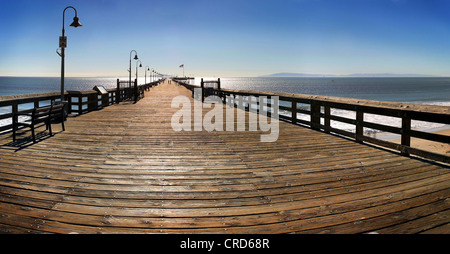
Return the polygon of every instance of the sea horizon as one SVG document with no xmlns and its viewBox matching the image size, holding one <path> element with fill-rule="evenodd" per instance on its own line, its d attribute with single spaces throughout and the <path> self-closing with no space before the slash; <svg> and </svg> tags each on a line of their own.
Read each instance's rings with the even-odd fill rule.
<svg viewBox="0 0 450 254">
<path fill-rule="evenodd" d="M 249 76 L 245 77 L 195 77 L 190 82 L 199 86 L 202 78 L 206 80 L 221 79 L 221 87 L 232 89 L 279 92 L 340 97 L 372 100 L 426 104 L 428 102 L 450 102 L 450 77 L 368 77 L 346 76 L 320 77 L 282 77 Z M 20 76 L 0 76 L 0 96 L 15 95 L 60 91 L 60 77 Z M 108 88 L 116 88 L 116 79 L 128 80 L 129 76 L 109 77 L 84 77 L 65 77 L 65 90 L 77 90 L 81 91 L 90 90 L 97 85 L 102 85 Z M 137 78 L 139 84 L 150 83 L 150 77 L 141 77 Z"/>
</svg>

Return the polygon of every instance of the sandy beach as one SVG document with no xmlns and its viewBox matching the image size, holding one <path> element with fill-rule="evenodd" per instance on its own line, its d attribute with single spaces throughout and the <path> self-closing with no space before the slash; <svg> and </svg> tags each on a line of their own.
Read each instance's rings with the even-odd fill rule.
<svg viewBox="0 0 450 254">
<path fill-rule="evenodd" d="M 433 152 L 450 156 L 450 145 L 448 144 L 440 143 L 416 138 L 412 138 L 411 141 L 411 147 Z M 446 129 L 448 130 L 442 130 L 434 132 L 434 133 L 443 135 L 450 136 L 450 129 Z M 391 142 L 400 143 L 401 141 L 400 139 L 396 139 L 394 140 L 390 140 Z"/>
</svg>

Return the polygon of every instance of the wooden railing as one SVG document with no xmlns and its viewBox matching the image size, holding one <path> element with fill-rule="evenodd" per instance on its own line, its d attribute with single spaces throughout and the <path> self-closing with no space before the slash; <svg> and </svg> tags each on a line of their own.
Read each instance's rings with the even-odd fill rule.
<svg viewBox="0 0 450 254">
<path fill-rule="evenodd" d="M 60 92 L 52 92 L 50 93 L 28 94 L 23 95 L 1 96 L 0 99 L 0 108 L 5 109 L 10 109 L 8 113 L 0 114 L 0 121 L 7 121 L 8 123 L 0 126 L 0 132 L 3 132 L 7 130 L 12 130 L 12 119 L 15 113 L 16 113 L 20 110 L 29 109 L 35 107 L 40 107 L 50 105 L 56 101 L 60 99 Z M 30 103 L 32 105 L 26 105 Z M 68 95 L 66 91 L 66 96 Z"/>
<path fill-rule="evenodd" d="M 450 163 L 450 157 L 445 155 L 412 147 L 411 142 L 412 137 L 441 143 L 450 144 L 450 136 L 416 130 L 411 130 L 411 121 L 414 120 L 444 124 L 450 124 L 450 107 L 429 105 L 374 101 L 346 98 L 284 93 L 238 90 L 227 89 L 217 89 L 216 94 L 220 96 L 224 102 L 240 96 L 245 97 L 252 96 L 256 97 L 265 96 L 268 98 L 275 96 L 279 96 L 279 109 L 285 112 L 286 115 L 279 114 L 279 119 L 296 124 L 307 126 L 313 129 L 343 136 L 350 138 L 360 143 L 365 142 L 392 149 L 399 151 L 404 155 L 416 155 L 421 157 L 446 163 Z M 401 140 L 400 144 L 375 138 L 365 135 L 364 128 L 369 128 L 381 131 L 400 135 Z M 365 114 L 373 114 L 401 119 L 401 126 L 397 127 L 392 126 L 385 123 L 377 123 L 366 121 Z M 354 119 L 348 118 L 332 114 L 332 109 L 346 110 L 354 112 L 357 117 Z M 331 121 L 335 121 L 352 125 L 354 126 L 355 132 L 337 128 L 331 125 Z M 180 82 L 179 83 L 192 91 L 200 87 Z M 309 120 L 299 119 L 298 114 L 308 115 Z M 247 107 L 252 107 L 252 103 L 257 103 L 250 100 Z"/>
<path fill-rule="evenodd" d="M 107 90 L 108 94 L 100 94 L 96 90 L 80 91 L 65 91 L 65 100 L 68 101 L 68 109 L 65 111 L 73 115 L 79 115 L 106 107 L 110 105 L 118 103 L 125 100 L 125 96 L 127 88 L 112 88 Z M 12 130 L 12 122 L 14 114 L 20 111 L 31 109 L 35 107 L 40 107 L 50 105 L 56 101 L 60 101 L 60 92 L 50 92 L 52 93 L 28 94 L 22 95 L 0 96 L 0 107 L 2 110 L 10 108 L 7 113 L 0 113 L 0 120 L 6 121 L 7 123 L 0 126 L 0 133 Z M 144 91 L 159 84 L 161 80 L 137 86 L 137 93 L 140 99 L 144 96 Z"/>
<path fill-rule="evenodd" d="M 116 98 L 118 95 L 117 89 L 113 88 L 114 89 L 107 89 L 108 93 L 106 94 L 100 94 L 96 91 L 92 90 L 88 91 L 67 91 L 68 95 L 68 114 L 76 114 L 80 115 L 89 112 L 103 108 L 113 104 L 117 103 Z"/>
<path fill-rule="evenodd" d="M 150 88 L 159 84 L 161 80 L 150 83 L 140 85 L 135 88 L 135 86 L 127 87 L 129 86 L 121 87 L 120 82 L 118 79 L 118 82 L 117 88 L 106 89 L 108 93 L 106 94 L 100 94 L 96 91 L 92 90 L 86 91 L 67 91 L 68 95 L 69 110 L 68 111 L 69 114 L 76 114 L 81 115 L 81 114 L 100 109 L 106 107 L 110 105 L 117 104 L 124 101 L 130 100 L 134 100 L 134 96 L 138 95 L 138 99 L 143 98 L 144 92 Z M 128 80 L 124 83 L 128 84 Z"/>
</svg>

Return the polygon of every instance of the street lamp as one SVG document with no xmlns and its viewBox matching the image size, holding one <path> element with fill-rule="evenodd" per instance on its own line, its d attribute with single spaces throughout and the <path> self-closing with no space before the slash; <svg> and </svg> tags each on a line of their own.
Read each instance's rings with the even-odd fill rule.
<svg viewBox="0 0 450 254">
<path fill-rule="evenodd" d="M 130 56 L 129 71 L 129 87 L 131 90 L 131 66 L 132 56 L 132 52 L 135 52 L 135 55 L 134 60 L 138 60 L 140 58 L 138 58 L 136 50 L 132 50 L 131 52 L 130 50 Z"/>
<path fill-rule="evenodd" d="M 62 35 L 59 39 L 59 46 L 61 50 L 61 52 L 56 52 L 60 55 L 61 59 L 61 104 L 64 100 L 64 83 L 65 63 L 65 49 L 67 46 L 67 38 L 65 35 L 64 22 L 65 16 L 65 12 L 68 8 L 72 8 L 75 12 L 75 16 L 71 25 L 70 26 L 74 27 L 78 27 L 83 26 L 79 23 L 79 19 L 77 16 L 77 11 L 74 7 L 70 6 L 69 6 L 64 9 L 63 14 L 63 18 Z"/>
<path fill-rule="evenodd" d="M 147 74 L 146 74 L 148 69 L 149 72 L 150 70 L 149 66 L 145 66 L 145 84 L 147 84 L 146 80 Z"/>
<path fill-rule="evenodd" d="M 136 61 L 136 81 L 138 85 L 138 61 L 140 63 L 139 66 L 140 67 L 142 67 L 142 63 L 140 60 Z"/>
</svg>

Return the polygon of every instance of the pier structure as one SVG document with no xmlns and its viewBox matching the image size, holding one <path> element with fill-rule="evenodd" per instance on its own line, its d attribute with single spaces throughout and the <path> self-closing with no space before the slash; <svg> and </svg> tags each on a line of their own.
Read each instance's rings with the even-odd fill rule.
<svg viewBox="0 0 450 254">
<path fill-rule="evenodd" d="M 191 96 L 197 87 L 186 83 L 164 81 L 144 88 L 138 102 L 115 100 L 117 91 L 109 90 L 108 96 L 83 92 L 71 104 L 64 132 L 55 125 L 54 136 L 48 136 L 44 126 L 38 128 L 37 143 L 30 142 L 30 130 L 23 129 L 18 131 L 18 141 L 12 143 L 12 133 L 0 134 L 0 231 L 6 233 L 292 233 L 450 233 L 450 170 L 448 156 L 410 147 L 410 137 L 418 137 L 448 144 L 448 136 L 410 130 L 411 119 L 446 123 L 450 122 L 449 107 L 409 105 L 327 97 L 220 89 L 214 93 L 224 101 L 224 105 L 214 104 L 225 113 L 238 97 L 267 96 L 269 107 L 273 96 L 278 96 L 280 101 L 290 101 L 290 105 L 280 104 L 279 108 L 292 115 L 281 114 L 278 119 L 245 108 L 233 107 L 233 114 L 243 114 L 245 119 L 234 117 L 237 126 L 244 119 L 245 130 L 221 131 L 194 130 L 190 131 L 175 131 L 172 127 L 172 118 L 180 109 L 171 105 L 175 97 L 182 96 L 194 104 L 199 102 Z M 261 142 L 261 136 L 267 132 L 260 129 L 250 131 L 248 118 L 263 118 L 266 122 L 277 121 L 279 132 L 275 142 Z M 378 128 L 402 135 L 400 145 L 364 136 L 363 128 Z M 383 114 L 402 118 L 402 127 L 385 126 L 381 123 L 369 123 L 363 119 L 366 113 Z M 19 103 L 51 99 L 53 95 L 0 99 L 0 106 L 10 105 L 16 111 Z M 331 114 L 333 107 L 356 111 L 356 119 L 348 119 Z M 335 129 L 330 121 L 343 121 L 356 126 L 355 132 Z M 193 126 L 204 120 L 209 110 L 202 106 L 202 117 L 190 117 Z M 297 113 L 310 114 L 310 121 L 297 119 Z"/>
</svg>

